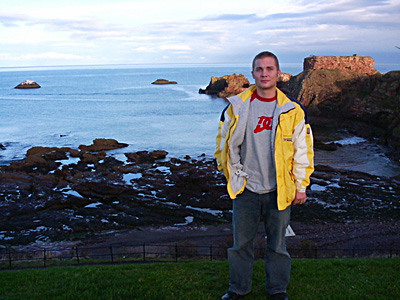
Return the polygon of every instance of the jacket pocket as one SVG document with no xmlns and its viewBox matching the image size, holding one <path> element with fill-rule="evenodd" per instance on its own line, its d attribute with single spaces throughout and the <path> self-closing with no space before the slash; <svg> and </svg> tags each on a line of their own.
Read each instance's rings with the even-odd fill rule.
<svg viewBox="0 0 400 300">
<path fill-rule="evenodd" d="M 243 171 L 239 170 L 236 170 L 231 176 L 228 183 L 228 192 L 231 198 L 235 199 L 237 195 L 242 193 L 244 190 L 247 182 L 248 174 Z"/>
<path fill-rule="evenodd" d="M 292 170 L 293 166 L 294 147 L 293 146 L 292 135 L 283 135 L 282 147 L 283 153 L 282 152 L 285 164 L 285 166 L 289 169 L 287 170 Z"/>
</svg>

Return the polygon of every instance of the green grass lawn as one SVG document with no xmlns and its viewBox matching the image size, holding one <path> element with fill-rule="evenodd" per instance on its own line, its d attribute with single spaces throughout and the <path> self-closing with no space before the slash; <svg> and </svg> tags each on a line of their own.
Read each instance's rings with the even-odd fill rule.
<svg viewBox="0 0 400 300">
<path fill-rule="evenodd" d="M 76 300 L 123 299 L 167 300 L 192 299 L 200 300 L 205 299 L 219 299 L 226 291 L 228 287 L 228 261 L 198 261 L 185 263 L 165 263 L 56 267 L 52 267 L 44 269 L 29 269 L 0 271 L 0 300 L 32 300 L 36 299 L 45 300 L 72 299 Z M 287 292 L 292 300 L 317 300 L 376 299 L 400 299 L 400 258 L 372 258 L 367 259 L 347 259 L 293 260 L 291 283 Z M 244 299 L 267 299 L 264 286 L 264 261 L 257 261 L 254 268 L 253 292 Z"/>
</svg>

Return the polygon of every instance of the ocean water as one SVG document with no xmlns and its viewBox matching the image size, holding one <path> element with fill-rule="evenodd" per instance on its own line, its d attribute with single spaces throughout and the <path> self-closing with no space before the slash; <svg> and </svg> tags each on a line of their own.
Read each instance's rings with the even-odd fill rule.
<svg viewBox="0 0 400 300">
<path fill-rule="evenodd" d="M 162 149 L 169 152 L 169 156 L 181 157 L 188 155 L 195 157 L 204 153 L 210 157 L 214 154 L 215 140 L 220 113 L 227 104 L 224 99 L 198 94 L 199 89 L 207 86 L 212 76 L 221 76 L 235 73 L 244 75 L 252 81 L 250 65 L 137 65 L 15 68 L 0 68 L 0 142 L 6 149 L 0 151 L 0 165 L 24 158 L 27 150 L 33 146 L 76 147 L 82 144 L 90 145 L 95 138 L 112 138 L 129 145 L 130 147 L 114 151 L 115 155 L 127 152 Z M 32 80 L 41 85 L 41 89 L 14 89 L 14 87 L 25 80 Z M 282 71 L 296 75 L 302 71 L 302 64 L 282 64 Z M 154 85 L 150 83 L 160 78 L 177 81 L 177 85 Z"/>
<path fill-rule="evenodd" d="M 241 73 L 251 79 L 250 66 L 240 65 L 162 65 L 160 66 L 105 66 L 7 69 L 0 73 L 0 143 L 6 146 L 6 150 L 0 152 L 0 162 L 6 162 L 22 158 L 31 146 L 64 146 L 77 147 L 81 144 L 90 145 L 95 138 L 112 138 L 130 145 L 125 151 L 164 149 L 174 156 L 214 154 L 214 142 L 220 114 L 227 103 L 223 99 L 199 94 L 199 89 L 207 86 L 212 76 L 221 76 L 234 73 Z M 41 89 L 14 90 L 14 86 L 26 80 L 33 80 L 41 85 Z M 177 81 L 178 85 L 154 85 L 150 83 L 160 78 Z"/>
</svg>

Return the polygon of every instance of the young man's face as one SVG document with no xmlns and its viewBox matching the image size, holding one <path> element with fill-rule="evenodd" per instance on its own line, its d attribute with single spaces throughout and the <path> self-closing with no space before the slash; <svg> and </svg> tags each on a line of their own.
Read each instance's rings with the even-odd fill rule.
<svg viewBox="0 0 400 300">
<path fill-rule="evenodd" d="M 272 57 L 264 57 L 266 58 L 257 59 L 255 62 L 254 68 L 252 72 L 252 75 L 255 80 L 255 83 L 258 89 L 264 90 L 268 90 L 273 89 L 276 87 L 280 73 L 276 65 L 275 59 Z"/>
</svg>

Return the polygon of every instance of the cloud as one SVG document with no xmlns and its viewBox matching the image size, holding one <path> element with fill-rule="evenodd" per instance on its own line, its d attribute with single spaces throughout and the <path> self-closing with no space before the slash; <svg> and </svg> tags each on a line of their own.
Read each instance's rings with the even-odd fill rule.
<svg viewBox="0 0 400 300">
<path fill-rule="evenodd" d="M 158 48 L 161 50 L 165 50 L 180 51 L 191 51 L 192 49 L 189 45 L 181 44 L 170 44 L 166 45 L 162 45 Z"/>
<path fill-rule="evenodd" d="M 191 1 L 171 0 L 168 5 L 160 0 L 132 1 L 98 1 L 95 6 L 85 0 L 67 2 L 63 5 L 48 1 L 48 5 L 36 6 L 27 10 L 15 7 L 9 1 L 0 14 L 0 37 L 3 53 L 13 53 L 14 57 L 24 57 L 24 63 L 29 60 L 31 64 L 42 64 L 48 62 L 64 64 L 80 62 L 86 59 L 89 63 L 141 63 L 161 61 L 178 62 L 239 62 L 248 61 L 257 51 L 270 50 L 296 61 L 301 61 L 305 55 L 335 55 L 359 53 L 364 56 L 379 52 L 382 57 L 388 57 L 387 52 L 397 56 L 399 51 L 394 48 L 400 27 L 400 4 L 398 0 L 296 0 L 283 0 L 278 3 L 264 0 L 249 0 L 245 5 L 239 0 L 222 1 L 205 0 L 197 3 L 195 9 Z M 1 64 L 7 64 L 7 59 L 0 55 Z"/>
<path fill-rule="evenodd" d="M 133 50 L 137 52 L 144 52 L 142 53 L 154 52 L 155 50 L 155 49 L 151 47 L 146 47 L 142 46 L 140 47 L 134 48 Z"/>
<path fill-rule="evenodd" d="M 2 12 L 0 12 L 0 24 L 6 27 L 19 27 L 21 22 L 24 23 L 28 21 L 29 20 L 29 16 L 22 14 L 13 14 L 15 13 L 10 14 Z"/>
<path fill-rule="evenodd" d="M 199 20 L 202 21 L 236 21 L 243 20 L 247 22 L 255 22 L 259 20 L 259 16 L 258 15 L 253 13 L 254 14 L 227 14 L 217 15 L 207 16 Z"/>
<path fill-rule="evenodd" d="M 319 24 L 323 24 L 344 25 L 358 28 L 382 26 L 398 26 L 400 22 L 399 18 L 400 10 L 400 4 L 390 2 L 384 0 L 380 1 L 364 0 L 351 1 L 347 0 L 343 1 L 307 1 L 300 2 L 308 9 L 304 9 L 299 12 L 277 13 L 266 16 L 266 19 L 277 21 L 279 24 L 283 21 L 288 23 L 288 25 L 301 23 L 310 25 Z"/>
<path fill-rule="evenodd" d="M 85 62 L 88 58 L 88 57 L 67 53 L 45 52 L 41 53 L 29 53 L 21 55 L 17 55 L 9 53 L 0 53 L 0 60 L 5 59 L 8 61 L 16 61 L 21 62 L 19 61 L 25 62 L 34 60 L 35 61 L 40 60 L 44 60 L 48 62 L 53 61 L 72 61 L 76 62 L 77 61 Z"/>
<path fill-rule="evenodd" d="M 45 52 L 43 53 L 39 53 L 33 54 L 29 53 L 21 56 L 18 58 L 26 60 L 35 59 L 43 59 L 41 58 L 49 59 L 53 59 L 60 60 L 58 59 L 67 60 L 72 60 L 81 59 L 79 60 L 85 59 L 85 57 L 73 54 L 63 53 L 49 52 Z"/>
</svg>

